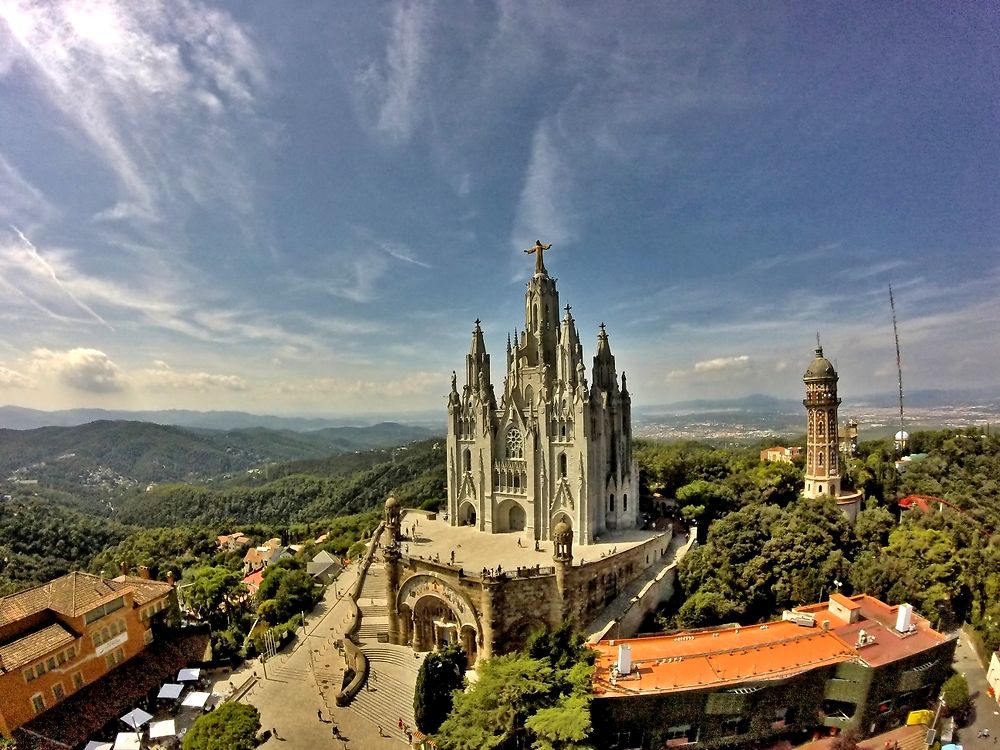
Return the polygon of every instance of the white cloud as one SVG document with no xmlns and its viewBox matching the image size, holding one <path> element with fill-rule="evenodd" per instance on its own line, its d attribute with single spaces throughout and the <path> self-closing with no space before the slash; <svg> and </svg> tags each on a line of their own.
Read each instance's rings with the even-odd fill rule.
<svg viewBox="0 0 1000 750">
<path fill-rule="evenodd" d="M 240 376 L 209 373 L 205 372 L 178 372 L 174 370 L 165 362 L 161 360 L 155 360 L 151 368 L 138 370 L 134 375 L 134 379 L 137 385 L 153 389 L 185 390 L 203 392 L 215 390 L 244 391 L 248 390 L 247 382 Z"/>
<path fill-rule="evenodd" d="M 727 357 L 721 357 L 695 362 L 693 370 L 697 373 L 718 372 L 722 371 L 731 372 L 745 371 L 751 364 L 749 355 L 742 355 Z"/>
<path fill-rule="evenodd" d="M 33 388 L 37 383 L 31 378 L 21 373 L 2 366 L 0 366 L 0 388 Z"/>
<path fill-rule="evenodd" d="M 110 393 L 124 390 L 125 383 L 121 370 L 103 351 L 87 348 L 76 348 L 64 351 L 56 351 L 44 348 L 38 348 L 31 351 L 29 363 L 30 368 L 39 374 L 54 375 L 61 383 L 75 389 L 95 393 Z"/>
<path fill-rule="evenodd" d="M 374 397 L 394 399 L 425 395 L 436 390 L 446 393 L 448 376 L 442 372 L 417 371 L 401 379 L 384 381 L 341 378 L 316 378 L 300 384 L 287 382 L 279 384 L 278 389 L 283 393 L 309 393 L 329 396 L 347 401 L 361 397 Z"/>
<path fill-rule="evenodd" d="M 377 113 L 375 123 L 377 130 L 395 142 L 407 142 L 420 117 L 421 95 L 421 84 L 429 56 L 429 31 L 433 8 L 431 2 L 399 1 L 394 7 L 383 64 L 372 63 L 356 77 L 363 94 L 373 99 Z"/>
</svg>

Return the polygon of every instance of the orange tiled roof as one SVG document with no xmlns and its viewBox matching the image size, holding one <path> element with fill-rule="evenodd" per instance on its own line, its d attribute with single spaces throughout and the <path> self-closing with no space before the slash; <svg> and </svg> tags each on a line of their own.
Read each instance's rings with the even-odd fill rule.
<svg viewBox="0 0 1000 750">
<path fill-rule="evenodd" d="M 256 590 L 260 586 L 265 570 L 260 570 L 246 576 L 242 581 L 249 587 L 251 587 Z"/>
<path fill-rule="evenodd" d="M 832 633 L 818 628 L 805 628 L 791 622 L 778 621 L 761 626 L 713 629 L 699 632 L 684 632 L 661 636 L 600 642 L 593 647 L 599 652 L 595 677 L 595 690 L 610 695 L 668 692 L 784 678 L 814 667 L 855 659 L 855 653 Z M 617 679 L 616 685 L 610 683 L 610 669 L 617 661 L 618 647 L 626 643 L 631 649 L 633 668 L 631 675 Z"/>
<path fill-rule="evenodd" d="M 90 574 L 78 572 L 69 573 L 42 585 L 26 591 L 0 598 L 0 626 L 10 624 L 42 611 L 51 610 L 73 617 L 77 617 L 99 605 L 115 598 L 132 589 L 131 585 L 121 583 Z"/>
<path fill-rule="evenodd" d="M 21 638 L 0 647 L 0 673 L 13 671 L 75 641 L 77 637 L 60 623 L 55 623 L 27 635 Z"/>
<path fill-rule="evenodd" d="M 602 641 L 592 646 L 598 653 L 594 682 L 594 693 L 615 697 L 644 693 L 659 693 L 751 683 L 784 678 L 813 668 L 849 661 L 879 666 L 931 648 L 946 641 L 946 636 L 933 630 L 926 619 L 913 613 L 913 630 L 903 635 L 894 629 L 898 609 L 866 595 L 851 597 L 833 594 L 834 602 L 849 610 L 860 610 L 860 618 L 851 624 L 830 612 L 828 602 L 799 607 L 794 611 L 815 614 L 817 627 L 805 627 L 790 621 L 778 621 L 747 627 L 726 627 L 640 638 Z M 631 648 L 632 674 L 611 681 L 611 668 L 617 664 L 619 646 L 625 644 Z M 863 644 L 859 632 L 862 628 L 869 637 Z"/>
<path fill-rule="evenodd" d="M 119 576 L 113 579 L 116 583 L 125 583 L 134 590 L 134 601 L 136 605 L 142 606 L 167 594 L 173 589 L 173 585 L 164 581 L 160 581 L 133 576 Z"/>
</svg>

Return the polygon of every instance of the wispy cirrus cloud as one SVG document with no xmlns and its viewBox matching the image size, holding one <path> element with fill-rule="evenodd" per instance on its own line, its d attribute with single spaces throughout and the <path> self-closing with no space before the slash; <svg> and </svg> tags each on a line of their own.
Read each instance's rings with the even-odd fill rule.
<svg viewBox="0 0 1000 750">
<path fill-rule="evenodd" d="M 430 55 L 429 34 L 434 8 L 432 3 L 401 0 L 392 6 L 392 15 L 383 61 L 371 63 L 357 74 L 356 80 L 364 100 L 363 108 L 374 112 L 374 124 L 377 131 L 394 143 L 404 143 L 409 139 L 422 114 L 423 99 L 421 85 Z"/>
<path fill-rule="evenodd" d="M 570 168 L 555 144 L 552 132 L 553 122 L 545 119 L 535 131 L 515 216 L 512 244 L 519 250 L 529 247 L 540 237 L 546 243 L 561 244 L 571 241 L 576 234 L 576 220 L 572 206 L 573 184 Z"/>
<path fill-rule="evenodd" d="M 74 293 L 60 278 L 51 264 L 44 259 L 30 240 L 15 226 L 11 225 L 11 229 L 15 232 L 20 240 L 28 259 L 35 264 L 35 273 L 40 274 L 45 278 L 61 292 L 75 305 L 104 326 L 113 331 L 113 327 L 87 304 L 77 297 Z"/>
<path fill-rule="evenodd" d="M 23 64 L 17 67 L 70 125 L 67 138 L 81 138 L 98 162 L 118 179 L 120 200 L 96 215 L 102 222 L 140 218 L 155 220 L 183 194 L 196 199 L 219 198 L 239 213 L 252 212 L 241 179 L 244 164 L 232 142 L 228 125 L 233 116 L 249 116 L 257 93 L 268 85 L 266 65 L 243 27 L 227 12 L 194 0 L 131 2 L 33 3 L 16 0 L 0 7 L 0 35 L 11 59 Z M 16 68 L 12 65 L 0 73 L 10 75 Z"/>
</svg>

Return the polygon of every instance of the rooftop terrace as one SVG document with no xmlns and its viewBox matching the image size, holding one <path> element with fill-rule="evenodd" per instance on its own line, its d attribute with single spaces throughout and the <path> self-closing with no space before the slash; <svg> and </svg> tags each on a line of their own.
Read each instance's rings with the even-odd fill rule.
<svg viewBox="0 0 1000 750">
<path fill-rule="evenodd" d="M 865 595 L 850 597 L 834 594 L 829 602 L 799 607 L 793 611 L 814 616 L 813 626 L 782 620 L 751 626 L 728 626 L 639 638 L 602 641 L 592 646 L 598 653 L 594 683 L 595 694 L 615 697 L 737 685 L 785 678 L 815 668 L 847 661 L 856 661 L 875 667 L 927 650 L 948 640 L 946 636 L 932 629 L 926 619 L 913 612 L 912 627 L 902 634 L 894 628 L 899 608 Z M 617 675 L 618 649 L 622 644 L 630 646 L 632 667 L 629 675 Z"/>
<path fill-rule="evenodd" d="M 519 567 L 552 566 L 553 544 L 550 540 L 540 541 L 536 552 L 534 542 L 521 532 L 491 534 L 466 526 L 451 526 L 440 514 L 431 521 L 430 514 L 408 508 L 404 512 L 401 525 L 404 538 L 401 547 L 405 557 L 451 564 L 451 553 L 455 552 L 454 567 L 462 567 L 467 574 L 476 574 L 484 568 L 494 569 L 498 566 L 512 572 Z M 573 565 L 577 566 L 631 549 L 664 534 L 662 530 L 630 530 L 609 533 L 601 537 L 599 543 L 573 547 Z"/>
</svg>

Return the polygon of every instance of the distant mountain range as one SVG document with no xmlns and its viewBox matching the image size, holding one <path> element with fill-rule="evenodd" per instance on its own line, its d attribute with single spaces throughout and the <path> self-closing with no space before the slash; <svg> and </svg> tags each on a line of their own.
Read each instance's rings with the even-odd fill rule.
<svg viewBox="0 0 1000 750">
<path fill-rule="evenodd" d="M 753 394 L 742 397 L 719 399 L 700 399 L 674 402 L 660 405 L 647 405 L 634 407 L 633 412 L 648 417 L 665 414 L 704 413 L 737 411 L 748 412 L 769 412 L 779 414 L 799 414 L 803 411 L 802 399 L 783 399 L 761 394 Z M 905 393 L 904 403 L 907 407 L 920 408 L 972 406 L 996 407 L 1000 402 L 1000 391 L 985 389 L 924 389 Z M 898 403 L 898 393 L 881 393 L 856 396 L 840 393 L 844 400 L 842 411 L 858 407 L 894 408 Z"/>
<path fill-rule="evenodd" d="M 151 482 L 192 481 L 239 473 L 271 462 L 321 458 L 335 454 L 396 446 L 435 436 L 437 432 L 426 428 L 389 423 L 360 427 L 349 426 L 331 427 L 305 432 L 274 430 L 258 427 L 226 431 L 184 428 L 147 422 L 98 420 L 87 424 L 64 427 L 55 426 L 26 430 L 0 429 L 0 478 L 24 481 L 36 480 L 68 486 L 87 486 L 106 489 L 123 488 Z"/>
<path fill-rule="evenodd" d="M 113 410 L 86 408 L 46 411 L 14 406 L 1 406 L 0 411 L 0 428 L 23 430 L 52 426 L 76 426 L 98 421 L 129 421 L 215 430 L 233 430 L 259 428 L 305 432 L 334 427 L 362 427 L 383 422 L 398 422 L 432 428 L 444 427 L 444 413 L 415 413 L 404 415 L 376 414 L 337 418 L 319 418 L 261 415 L 237 411 L 151 410 L 141 411 Z"/>
</svg>

